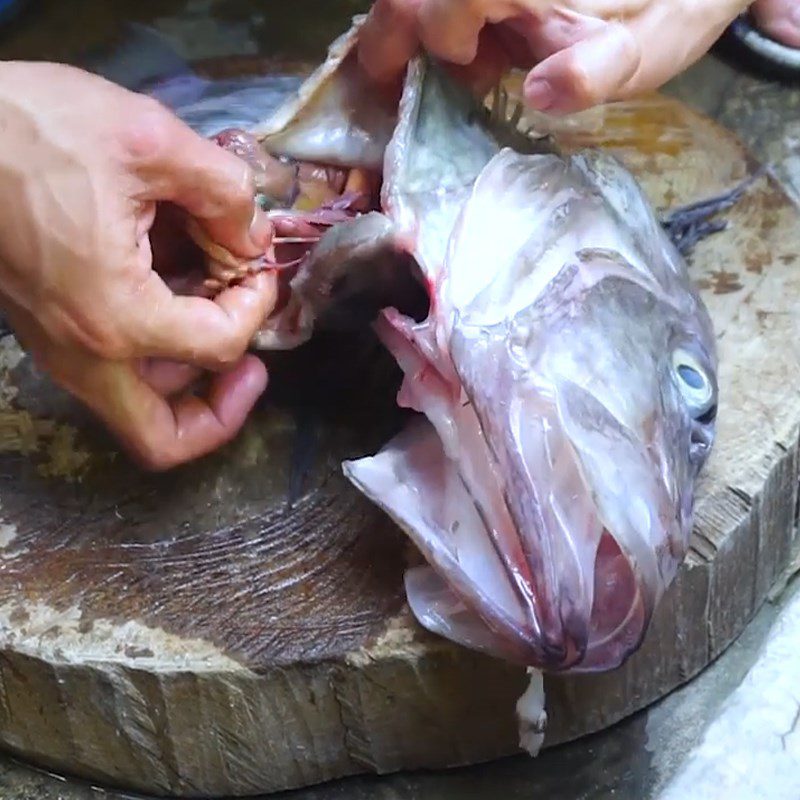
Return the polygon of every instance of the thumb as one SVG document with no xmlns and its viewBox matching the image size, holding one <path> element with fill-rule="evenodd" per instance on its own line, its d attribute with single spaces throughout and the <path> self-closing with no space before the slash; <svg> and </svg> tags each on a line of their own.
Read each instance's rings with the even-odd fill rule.
<svg viewBox="0 0 800 800">
<path fill-rule="evenodd" d="M 143 200 L 168 201 L 182 208 L 199 222 L 212 240 L 241 258 L 254 258 L 264 253 L 271 241 L 272 229 L 268 216 L 256 205 L 253 173 L 245 161 L 199 135 L 160 104 L 154 103 L 149 112 L 140 116 L 129 133 L 126 150 L 130 154 L 133 169 L 143 182 Z"/>
<path fill-rule="evenodd" d="M 608 23 L 602 30 L 554 54 L 538 64 L 526 77 L 523 91 L 526 103 L 537 110 L 553 114 L 566 114 L 581 111 L 602 103 L 619 98 L 626 86 L 634 77 L 641 64 L 641 48 L 628 27 L 620 23 Z"/>
</svg>

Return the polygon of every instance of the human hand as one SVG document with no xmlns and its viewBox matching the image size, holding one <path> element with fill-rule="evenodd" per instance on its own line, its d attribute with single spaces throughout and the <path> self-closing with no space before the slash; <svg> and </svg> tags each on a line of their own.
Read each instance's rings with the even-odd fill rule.
<svg viewBox="0 0 800 800">
<path fill-rule="evenodd" d="M 99 78 L 69 67 L 42 63 L 0 62 L 0 305 L 20 341 L 43 370 L 97 414 L 138 460 L 151 469 L 164 469 L 208 453 L 234 437 L 267 384 L 266 370 L 260 359 L 245 354 L 248 343 L 276 301 L 276 279 L 272 273 L 259 273 L 211 298 L 176 295 L 155 269 L 150 234 L 158 207 L 179 208 L 202 225 L 209 237 L 240 257 L 253 258 L 264 253 L 271 240 L 271 223 L 255 206 L 251 171 L 242 160 L 200 137 L 152 99 L 129 92 Z M 206 370 L 213 374 L 205 398 L 187 391 Z"/>
<path fill-rule="evenodd" d="M 395 79 L 421 43 L 431 54 L 460 68 L 466 79 L 485 91 L 511 66 L 530 70 L 524 85 L 524 100 L 536 110 L 557 114 L 576 112 L 604 102 L 624 99 L 659 87 L 699 59 L 749 3 L 740 0 L 512 0 L 376 0 L 362 34 L 359 53 L 364 68 L 380 82 Z"/>
</svg>

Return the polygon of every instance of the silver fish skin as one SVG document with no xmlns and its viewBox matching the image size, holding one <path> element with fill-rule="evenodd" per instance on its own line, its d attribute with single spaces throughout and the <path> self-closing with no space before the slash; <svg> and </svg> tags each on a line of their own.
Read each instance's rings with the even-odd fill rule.
<svg viewBox="0 0 800 800">
<path fill-rule="evenodd" d="M 396 105 L 391 97 L 375 91 L 366 75 L 360 70 L 356 54 L 359 33 L 366 19 L 364 15 L 355 16 L 351 29 L 332 43 L 325 61 L 303 84 L 296 96 L 251 130 L 269 151 L 300 160 L 325 163 L 331 166 L 381 168 L 387 142 L 391 138 L 396 122 Z"/>
<path fill-rule="evenodd" d="M 657 604 L 686 554 L 691 527 L 695 480 L 713 445 L 717 396 L 715 343 L 710 318 L 689 278 L 687 269 L 634 179 L 617 160 L 594 151 L 567 158 L 552 152 L 522 152 L 502 146 L 503 132 L 478 115 L 474 101 L 423 58 L 410 67 L 397 130 L 385 157 L 383 207 L 396 229 L 395 240 L 412 253 L 431 290 L 431 314 L 421 325 L 387 309 L 375 327 L 407 375 L 398 402 L 426 416 L 375 456 L 344 465 L 349 479 L 399 523 L 422 551 L 430 565 L 408 572 L 405 586 L 414 615 L 428 629 L 468 647 L 545 670 L 595 671 L 616 668 L 639 646 Z"/>
<path fill-rule="evenodd" d="M 420 324 L 387 307 L 374 326 L 406 375 L 397 402 L 420 413 L 413 424 L 378 454 L 343 464 L 348 479 L 406 530 L 428 564 L 407 571 L 406 590 L 412 611 L 423 627 L 463 645 L 544 671 L 595 671 L 616 668 L 639 647 L 658 602 L 674 578 L 688 548 L 696 479 L 713 446 L 718 391 L 714 334 L 709 315 L 691 283 L 686 266 L 633 177 L 618 160 L 593 150 L 569 157 L 484 113 L 483 106 L 424 56 L 410 64 L 398 113 L 356 73 L 357 23 L 291 103 L 254 129 L 271 154 L 324 163 L 372 167 L 382 160 L 383 185 L 380 211 L 340 224 L 324 236 L 291 282 L 303 334 L 264 326 L 262 347 L 292 346 L 307 336 L 328 305 L 335 304 L 330 276 L 356 272 L 365 280 L 413 264 L 430 297 L 430 316 Z M 534 738 L 538 740 L 537 710 L 532 708 Z"/>
</svg>

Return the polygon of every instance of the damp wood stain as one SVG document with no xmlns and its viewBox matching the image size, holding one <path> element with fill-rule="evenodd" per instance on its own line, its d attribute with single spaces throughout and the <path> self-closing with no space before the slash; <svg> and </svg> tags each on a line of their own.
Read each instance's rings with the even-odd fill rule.
<svg viewBox="0 0 800 800">
<path fill-rule="evenodd" d="M 738 273 L 730 272 L 723 270 L 711 272 L 705 288 L 711 289 L 715 295 L 721 295 L 735 293 L 743 288 L 743 284 L 740 282 Z"/>
<path fill-rule="evenodd" d="M 765 256 L 760 253 L 748 253 L 745 258 L 745 267 L 748 272 L 759 275 L 763 273 L 764 268 Z"/>
</svg>

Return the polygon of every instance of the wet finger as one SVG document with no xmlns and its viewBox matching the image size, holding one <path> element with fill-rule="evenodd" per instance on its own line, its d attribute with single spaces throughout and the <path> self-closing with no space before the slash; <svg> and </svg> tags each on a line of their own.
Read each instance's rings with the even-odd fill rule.
<svg viewBox="0 0 800 800">
<path fill-rule="evenodd" d="M 154 272 L 144 286 L 130 317 L 124 322 L 127 333 L 133 343 L 132 348 L 134 356 L 164 358 L 212 370 L 221 370 L 237 362 L 245 352 L 251 340 L 274 306 L 277 298 L 277 279 L 273 273 L 267 271 L 250 276 L 239 285 L 224 290 L 213 299 L 174 295 Z"/>
<path fill-rule="evenodd" d="M 616 98 L 637 72 L 641 63 L 642 55 L 638 42 L 627 27 L 619 23 L 609 23 L 601 32 L 551 56 L 535 67 L 527 76 L 524 86 L 524 97 L 527 104 L 540 111 L 557 114 L 577 112 Z"/>
<path fill-rule="evenodd" d="M 420 38 L 427 51 L 441 59 L 453 64 L 468 65 L 476 59 L 480 34 L 487 21 L 482 4 L 469 0 L 429 0 L 420 8 L 419 17 Z"/>
</svg>

